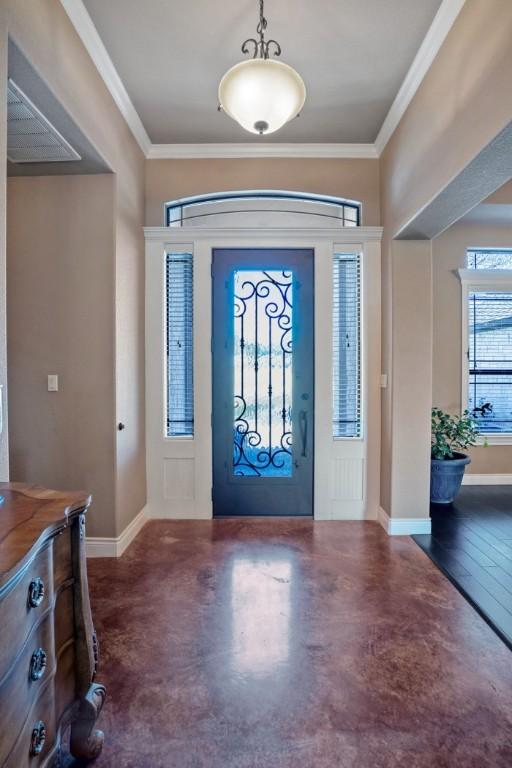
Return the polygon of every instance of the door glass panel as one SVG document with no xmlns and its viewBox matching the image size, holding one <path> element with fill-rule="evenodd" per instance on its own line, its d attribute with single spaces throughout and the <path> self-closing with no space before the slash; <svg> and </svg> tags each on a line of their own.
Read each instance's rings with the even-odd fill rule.
<svg viewBox="0 0 512 768">
<path fill-rule="evenodd" d="M 233 307 L 234 325 L 234 431 L 233 471 L 236 476 L 265 477 L 288 477 L 292 475 L 292 321 L 293 271 L 267 270 L 235 270 Z"/>
</svg>

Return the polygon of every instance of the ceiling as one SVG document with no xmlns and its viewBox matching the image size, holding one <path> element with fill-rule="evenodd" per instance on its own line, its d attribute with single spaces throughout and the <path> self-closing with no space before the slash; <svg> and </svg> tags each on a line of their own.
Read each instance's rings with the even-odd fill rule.
<svg viewBox="0 0 512 768">
<path fill-rule="evenodd" d="M 277 39 L 283 47 L 282 60 L 297 68 L 305 82 L 309 95 L 301 116 L 273 135 L 264 137 L 266 142 L 373 143 L 442 0 L 270 0 L 266 0 L 265 12 L 268 22 L 267 36 Z M 258 0 L 144 0 L 83 0 L 85 5 L 152 142 L 156 144 L 183 143 L 258 142 L 259 137 L 249 134 L 217 109 L 217 89 L 220 78 L 228 68 L 242 59 L 240 46 L 244 39 L 254 36 L 258 17 Z"/>
</svg>

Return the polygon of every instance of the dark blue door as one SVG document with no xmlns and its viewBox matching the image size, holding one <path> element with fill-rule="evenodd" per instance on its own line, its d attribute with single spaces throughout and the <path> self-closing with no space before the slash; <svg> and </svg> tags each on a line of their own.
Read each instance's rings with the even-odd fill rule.
<svg viewBox="0 0 512 768">
<path fill-rule="evenodd" d="M 313 512 L 314 358 L 314 265 L 312 249 L 214 249 L 213 256 L 213 507 L 215 516 L 242 515 L 274 516 L 281 515 L 311 516 Z"/>
</svg>

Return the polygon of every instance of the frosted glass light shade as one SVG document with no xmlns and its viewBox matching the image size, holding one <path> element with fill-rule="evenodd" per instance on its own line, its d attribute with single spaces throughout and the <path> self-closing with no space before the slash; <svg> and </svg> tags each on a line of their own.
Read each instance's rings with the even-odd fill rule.
<svg viewBox="0 0 512 768">
<path fill-rule="evenodd" d="M 271 59 L 253 59 L 241 62 L 227 71 L 220 82 L 218 94 L 220 105 L 226 113 L 248 131 L 257 134 L 266 134 L 273 133 L 299 114 L 305 102 L 306 92 L 303 80 L 293 68 L 282 62 Z"/>
</svg>

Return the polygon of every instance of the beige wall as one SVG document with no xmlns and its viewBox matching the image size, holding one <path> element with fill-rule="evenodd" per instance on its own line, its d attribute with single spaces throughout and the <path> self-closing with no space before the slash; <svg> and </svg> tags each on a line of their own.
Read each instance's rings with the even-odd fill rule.
<svg viewBox="0 0 512 768">
<path fill-rule="evenodd" d="M 114 484 L 115 512 L 100 530 L 110 536 L 119 534 L 144 505 L 146 498 L 145 473 L 144 352 L 144 252 L 142 228 L 144 221 L 144 156 L 58 0 L 7 0 L 2 5 L 6 10 L 7 21 L 0 34 L 5 36 L 5 26 L 12 38 L 115 173 L 115 200 L 113 218 L 115 240 L 112 250 L 114 262 L 115 290 L 110 299 L 110 310 L 115 320 L 113 354 L 110 366 L 115 371 L 116 387 L 111 396 L 114 418 L 109 425 L 115 442 L 116 468 Z M 5 55 L 0 62 L 0 80 L 3 90 L 7 75 Z M 115 430 L 118 421 L 125 423 L 126 429 L 120 433 Z M 88 532 L 97 536 L 98 530 L 92 525 Z"/>
<path fill-rule="evenodd" d="M 116 432 L 116 534 L 121 533 L 146 503 L 145 395 L 145 278 L 143 233 L 144 189 L 143 168 L 137 155 L 137 160 L 122 184 L 120 175 L 117 176 L 117 199 L 115 279 L 115 403 L 116 407 L 115 424 L 123 423 L 126 429 Z"/>
<path fill-rule="evenodd" d="M 386 233 L 388 228 L 384 227 L 382 246 L 381 285 L 381 372 L 387 376 L 387 387 L 381 389 L 381 431 L 380 464 L 381 475 L 380 480 L 380 507 L 391 516 L 391 483 L 392 461 L 392 415 L 393 371 L 392 342 L 393 317 L 392 274 L 392 242 Z"/>
<path fill-rule="evenodd" d="M 395 241 L 392 245 L 393 336 L 392 407 L 392 428 L 390 494 L 389 509 L 393 517 L 414 518 L 427 518 L 429 513 L 430 463 L 430 417 L 432 382 L 432 266 L 430 241 Z"/>
<path fill-rule="evenodd" d="M 401 392 L 418 389 L 418 402 L 426 409 L 426 385 L 430 386 L 431 373 L 422 365 L 416 369 L 400 357 L 399 337 L 404 333 L 407 348 L 408 322 L 401 309 L 402 297 L 397 287 L 401 279 L 396 273 L 395 245 L 393 237 L 444 189 L 512 119 L 512 90 L 509 83 L 512 66 L 512 4 L 509 0 L 467 0 L 445 41 L 384 151 L 380 163 L 382 223 L 384 227 L 382 304 L 382 371 L 389 373 L 391 384 L 382 395 L 381 506 L 392 515 L 423 516 L 412 508 L 393 508 L 394 501 L 414 498 L 414 489 L 424 486 L 426 458 L 395 465 L 399 458 L 395 447 L 402 442 L 401 433 L 407 433 L 405 414 L 401 409 Z M 431 310 L 420 300 L 413 316 L 413 327 L 428 328 L 431 321 Z M 420 457 L 430 442 L 430 427 L 427 416 L 423 414 L 421 431 L 416 431 L 415 442 L 421 446 Z M 423 265 L 417 263 L 418 275 L 423 274 Z"/>
<path fill-rule="evenodd" d="M 499 189 L 494 193 L 487 198 L 484 202 L 487 204 L 512 204 L 512 180 L 505 184 Z"/>
<path fill-rule="evenodd" d="M 0 1 L 0 383 L 4 389 L 4 398 L 3 431 L 0 435 L 0 481 L 8 480 L 9 473 L 8 467 L 7 414 L 7 346 L 6 323 L 6 245 L 5 241 L 6 225 L 6 86 L 7 79 L 1 75 L 7 73 L 7 37 L 6 8 Z"/>
<path fill-rule="evenodd" d="M 512 67 L 512 2 L 508 0 L 467 0 L 432 65 L 384 151 L 381 160 L 383 218 L 392 237 L 424 207 L 477 156 L 481 149 L 491 142 L 512 119 L 512 90 L 510 86 Z"/>
<path fill-rule="evenodd" d="M 163 203 L 178 198 L 212 192 L 254 189 L 274 189 L 307 192 L 345 197 L 362 202 L 362 223 L 367 226 L 380 226 L 379 181 L 379 160 L 333 159 L 264 159 L 159 160 L 146 161 L 146 226 L 163 226 Z"/>
<path fill-rule="evenodd" d="M 462 357 L 461 340 L 461 285 L 457 272 L 458 268 L 465 266 L 466 249 L 475 246 L 486 247 L 512 247 L 512 225 L 490 226 L 462 220 L 433 241 L 433 377 L 432 398 L 433 404 L 448 411 L 457 412 L 461 410 L 461 361 Z M 512 472 L 512 446 L 475 447 L 471 452 L 472 462 L 468 469 L 469 473 L 485 474 L 490 473 L 504 474 Z"/>
<path fill-rule="evenodd" d="M 8 182 L 7 254 L 8 258 L 8 347 L 10 402 L 10 450 L 12 479 L 65 489 L 81 488 L 93 493 L 94 503 L 90 513 L 89 528 L 99 535 L 110 535 L 115 505 L 114 480 L 115 476 L 114 389 L 114 321 L 113 306 L 114 284 L 114 175 L 11 178 Z M 47 392 L 47 374 L 59 375 L 59 392 Z"/>
</svg>

